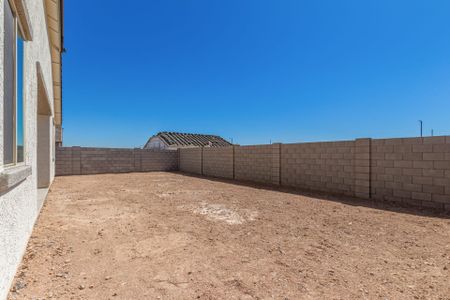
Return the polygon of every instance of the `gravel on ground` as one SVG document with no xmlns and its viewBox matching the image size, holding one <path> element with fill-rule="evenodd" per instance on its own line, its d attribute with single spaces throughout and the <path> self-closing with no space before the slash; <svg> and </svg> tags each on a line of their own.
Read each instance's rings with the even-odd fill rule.
<svg viewBox="0 0 450 300">
<path fill-rule="evenodd" d="M 190 176 L 179 173 L 161 173 L 160 172 L 82 176 L 56 177 L 31 238 L 8 299 L 308 299 L 450 299 L 450 220 L 448 216 L 395 207 L 385 204 L 375 206 L 367 201 L 328 197 Z"/>
</svg>

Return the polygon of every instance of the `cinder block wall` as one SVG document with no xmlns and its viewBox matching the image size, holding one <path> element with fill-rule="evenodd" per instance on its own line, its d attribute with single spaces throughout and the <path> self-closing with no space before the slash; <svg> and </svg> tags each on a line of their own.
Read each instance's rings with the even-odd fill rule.
<svg viewBox="0 0 450 300">
<path fill-rule="evenodd" d="M 141 155 L 136 155 L 135 158 L 138 163 L 140 158 L 140 171 L 144 172 L 155 171 L 178 171 L 178 151 L 153 151 L 145 149 L 139 149 L 137 152 L 135 149 L 135 154 L 139 153 Z"/>
<path fill-rule="evenodd" d="M 354 167 L 355 145 L 355 141 L 346 141 L 343 142 L 305 143 L 301 144 L 286 144 L 281 146 L 281 185 L 291 187 L 326 192 L 349 195 L 354 195 L 355 191 L 355 172 Z"/>
<path fill-rule="evenodd" d="M 77 147 L 57 149 L 56 175 L 92 174 L 149 171 L 172 171 L 177 170 L 202 175 L 297 188 L 314 191 L 351 196 L 379 201 L 394 201 L 416 206 L 436 208 L 450 210 L 450 137 L 427 137 L 423 138 L 378 139 L 359 139 L 351 141 L 238 146 L 223 148 L 188 148 L 177 151 L 134 149 L 83 148 Z"/>
<path fill-rule="evenodd" d="M 72 164 L 73 166 L 72 159 L 72 152 L 73 152 L 71 147 L 59 147 L 61 148 L 57 148 L 56 155 L 56 169 L 55 171 L 57 176 L 72 175 L 74 174 Z"/>
<path fill-rule="evenodd" d="M 235 179 L 239 180 L 256 182 L 270 184 L 279 185 L 280 181 L 280 144 L 274 144 L 270 145 L 241 146 L 235 147 Z"/>
<path fill-rule="evenodd" d="M 178 170 L 178 156 L 177 151 L 160 150 L 134 149 L 95 148 L 67 147 L 61 147 L 57 149 L 56 158 L 56 176 L 71 175 L 83 175 L 90 174 L 113 173 L 139 172 L 156 171 L 171 171 Z"/>
<path fill-rule="evenodd" d="M 428 207 L 435 207 L 439 208 L 446 206 L 450 211 L 450 137 L 428 137 L 424 138 L 382 139 L 372 141 L 371 154 L 371 190 L 373 199 L 384 201 L 393 201 Z"/>
<path fill-rule="evenodd" d="M 81 175 L 108 173 L 119 173 L 134 172 L 134 149 L 117 149 L 95 148 L 82 148 L 80 152 L 81 156 L 80 164 L 81 164 Z"/>
<path fill-rule="evenodd" d="M 359 139 L 352 141 L 282 144 L 250 146 L 237 146 L 229 148 L 180 149 L 180 170 L 210 176 L 298 188 L 306 190 L 351 196 L 379 201 L 394 201 L 416 206 L 436 208 L 450 210 L 450 137 L 436 137 L 387 139 Z"/>
<path fill-rule="evenodd" d="M 202 159 L 202 148 L 185 148 L 179 150 L 179 167 L 180 171 L 201 175 L 202 173 L 202 168 L 203 164 Z"/>
<path fill-rule="evenodd" d="M 221 148 L 203 148 L 203 174 L 207 176 L 232 179 L 234 178 L 234 153 L 233 155 L 234 149 L 233 147 L 225 147 Z"/>
</svg>

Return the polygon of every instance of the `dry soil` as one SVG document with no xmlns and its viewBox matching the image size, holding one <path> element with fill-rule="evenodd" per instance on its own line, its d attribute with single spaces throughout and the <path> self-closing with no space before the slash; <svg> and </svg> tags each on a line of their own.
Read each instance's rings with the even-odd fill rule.
<svg viewBox="0 0 450 300">
<path fill-rule="evenodd" d="M 391 207 L 387 205 L 374 208 L 370 204 L 350 199 L 330 199 L 262 188 L 171 173 L 141 173 L 135 174 L 60 177 L 55 180 L 34 231 L 9 295 L 11 299 L 301 299 L 450 299 L 450 221 L 448 217 Z"/>
</svg>

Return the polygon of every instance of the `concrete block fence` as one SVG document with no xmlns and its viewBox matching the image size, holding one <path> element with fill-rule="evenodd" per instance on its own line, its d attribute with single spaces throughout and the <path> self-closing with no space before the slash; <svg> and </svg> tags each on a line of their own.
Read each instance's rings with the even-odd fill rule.
<svg viewBox="0 0 450 300">
<path fill-rule="evenodd" d="M 155 171 L 174 171 L 178 170 L 178 151 L 173 151 L 137 149 L 103 148 L 67 147 L 58 147 L 56 153 L 56 176 L 69 175 L 80 175 L 110 173 L 142 172 Z"/>
<path fill-rule="evenodd" d="M 391 201 L 404 203 L 409 205 L 450 210 L 450 136 L 440 136 L 438 137 L 386 139 L 359 139 L 348 141 L 238 146 L 223 148 L 192 148 L 179 150 L 179 169 L 185 172 L 208 176 L 253 182 L 356 197 L 378 201 Z"/>
<path fill-rule="evenodd" d="M 420 138 L 376 139 L 365 138 L 348 141 L 238 146 L 219 148 L 188 148 L 175 151 L 160 150 L 65 147 L 58 148 L 56 154 L 56 175 L 75 175 L 109 173 L 164 171 L 179 171 L 207 176 L 253 182 L 277 186 L 281 186 L 381 201 L 392 201 L 417 206 L 450 210 L 450 136 Z"/>
<path fill-rule="evenodd" d="M 234 148 L 232 147 L 225 147 L 221 148 L 203 148 L 203 175 L 208 176 L 224 178 L 231 179 L 235 178 L 234 171 L 234 152 L 233 154 Z"/>
<path fill-rule="evenodd" d="M 201 175 L 203 175 L 203 148 L 187 148 L 179 152 L 179 170 L 183 172 L 191 173 Z"/>
<path fill-rule="evenodd" d="M 235 175 L 234 179 L 245 181 L 249 181 L 275 185 L 280 185 L 280 148 L 281 144 L 273 144 L 271 145 L 261 145 L 243 146 L 235 147 L 234 151 Z"/>
</svg>

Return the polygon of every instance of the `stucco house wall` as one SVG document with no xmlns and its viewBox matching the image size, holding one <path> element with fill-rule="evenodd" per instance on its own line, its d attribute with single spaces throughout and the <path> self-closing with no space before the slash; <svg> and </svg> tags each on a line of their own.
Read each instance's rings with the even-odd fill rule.
<svg viewBox="0 0 450 300">
<path fill-rule="evenodd" d="M 43 81 L 51 104 L 53 100 L 52 69 L 49 40 L 46 23 L 44 1 L 28 0 L 23 0 L 27 10 L 32 31 L 32 41 L 24 42 L 24 88 L 23 95 L 24 99 L 25 165 L 31 167 L 31 172 L 26 179 L 4 191 L 0 195 L 0 299 L 6 299 L 11 283 L 24 252 L 25 248 L 42 205 L 42 200 L 38 200 L 37 177 L 37 144 L 38 100 L 39 96 L 38 87 L 37 62 L 41 65 Z M 3 99 L 4 61 L 4 2 L 9 0 L 0 0 L 0 99 Z M 3 105 L 0 106 L 0 177 L 11 169 L 19 167 L 4 168 L 3 163 Z M 50 182 L 54 176 L 54 147 L 50 147 L 49 157 L 50 169 Z M 53 122 L 53 117 L 49 117 L 49 133 L 50 145 L 54 144 L 55 134 Z M 50 105 L 51 109 L 53 114 L 53 105 Z"/>
<path fill-rule="evenodd" d="M 169 149 L 169 147 L 158 137 L 152 137 L 149 141 L 144 147 L 144 149 L 154 149 L 158 150 Z"/>
</svg>

